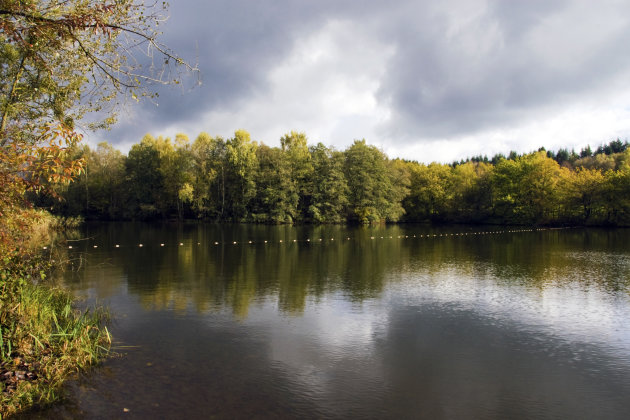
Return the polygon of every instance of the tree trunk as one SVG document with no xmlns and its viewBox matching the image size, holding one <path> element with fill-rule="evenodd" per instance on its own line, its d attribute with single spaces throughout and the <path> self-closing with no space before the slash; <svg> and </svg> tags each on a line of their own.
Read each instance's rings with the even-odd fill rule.
<svg viewBox="0 0 630 420">
<path fill-rule="evenodd" d="M 27 56 L 23 56 L 21 60 L 10 90 L 8 98 L 4 108 L 2 111 L 2 115 L 0 121 L 0 147 L 4 146 L 9 138 L 4 135 L 7 125 L 9 108 L 14 100 L 16 91 L 17 85 L 22 74 L 24 69 L 24 63 Z"/>
</svg>

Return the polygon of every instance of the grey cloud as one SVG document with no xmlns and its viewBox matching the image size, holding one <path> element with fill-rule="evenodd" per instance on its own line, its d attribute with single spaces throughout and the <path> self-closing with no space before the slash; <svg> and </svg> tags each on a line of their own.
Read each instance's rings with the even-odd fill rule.
<svg viewBox="0 0 630 420">
<path fill-rule="evenodd" d="M 474 3 L 469 1 L 425 2 L 406 0 L 396 2 L 377 0 L 362 2 L 334 0 L 318 1 L 259 1 L 225 0 L 206 2 L 195 0 L 179 0 L 171 4 L 171 18 L 164 28 L 164 41 L 188 61 L 198 62 L 204 84 L 191 90 L 174 88 L 160 89 L 159 108 L 147 102 L 137 109 L 137 119 L 121 121 L 108 138 L 135 142 L 148 130 L 156 133 L 173 122 L 197 122 L 210 110 L 235 109 L 254 95 L 263 95 L 269 90 L 268 77 L 275 66 L 292 51 L 295 41 L 321 28 L 331 19 L 346 19 L 359 22 L 363 31 L 395 48 L 378 92 L 378 100 L 389 107 L 393 116 L 383 132 L 401 139 L 438 138 L 468 134 L 534 117 L 550 106 L 567 104 L 584 94 L 607 88 L 610 81 L 630 68 L 630 56 L 624 53 L 630 32 L 627 21 L 620 23 L 620 29 L 582 52 L 579 63 L 572 64 L 573 59 L 562 47 L 564 42 L 552 42 L 563 34 L 541 26 L 549 16 L 573 18 L 572 10 L 577 7 L 591 7 L 593 21 L 615 15 L 621 19 L 630 15 L 630 7 L 617 3 L 550 1 L 493 1 Z M 593 25 L 586 25 L 570 42 L 586 44 L 593 35 Z M 453 29 L 452 13 L 461 15 L 467 26 Z M 532 35 L 550 39 L 550 43 L 532 44 Z M 576 21 L 572 25 L 581 28 L 584 22 Z M 297 102 L 303 92 L 295 92 Z M 604 9 L 608 15 L 597 16 Z"/>
<path fill-rule="evenodd" d="M 528 44 L 533 33 L 541 30 L 540 24 L 549 15 L 569 12 L 574 3 L 556 3 L 550 6 L 545 2 L 498 2 L 488 2 L 488 9 L 477 18 L 477 24 L 460 36 L 485 38 L 486 42 L 493 42 L 490 48 L 480 52 L 460 47 L 457 39 L 447 39 L 445 21 L 440 19 L 426 19 L 421 6 L 411 15 L 400 16 L 396 26 L 407 27 L 415 23 L 425 28 L 420 32 L 392 31 L 398 50 L 389 67 L 388 76 L 380 88 L 380 99 L 389 102 L 394 111 L 394 117 L 389 130 L 422 137 L 435 137 L 467 134 L 530 117 L 553 105 L 567 104 L 582 94 L 604 88 L 617 75 L 628 70 L 630 63 L 628 55 L 618 53 L 624 50 L 629 32 L 627 26 L 593 50 L 584 50 L 581 63 L 571 63 L 572 59 L 561 47 L 550 41 L 561 35 L 551 30 L 536 35 L 549 38 L 549 50 L 545 56 Z M 585 32 L 572 41 L 579 45 L 594 34 Z M 486 36 L 489 28 L 497 28 L 493 38 Z M 593 4 L 593 13 L 597 12 L 598 5 Z M 579 27 L 583 22 L 572 22 Z"/>
<path fill-rule="evenodd" d="M 171 15 L 164 28 L 163 42 L 191 63 L 197 63 L 202 75 L 202 85 L 191 90 L 172 88 L 159 89 L 159 107 L 149 103 L 143 104 L 139 112 L 139 121 L 123 122 L 113 130 L 112 137 L 140 136 L 149 129 L 158 130 L 172 121 L 196 121 L 208 110 L 233 107 L 253 94 L 267 89 L 267 74 L 289 51 L 297 38 L 308 34 L 325 23 L 327 19 L 339 14 L 356 14 L 354 2 L 341 1 L 297 2 L 289 0 L 275 1 L 261 1 L 227 0 L 208 2 L 189 0 L 181 0 L 171 5 Z"/>
</svg>

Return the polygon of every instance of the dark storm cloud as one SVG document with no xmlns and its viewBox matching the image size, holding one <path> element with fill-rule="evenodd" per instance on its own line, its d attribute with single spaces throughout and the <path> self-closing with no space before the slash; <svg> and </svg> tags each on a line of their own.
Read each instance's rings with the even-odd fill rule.
<svg viewBox="0 0 630 420">
<path fill-rule="evenodd" d="M 593 23 L 597 19 L 602 30 L 611 23 L 600 18 L 628 16 L 628 11 L 597 10 L 593 4 L 594 15 L 588 15 L 588 11 L 574 10 L 577 2 L 490 2 L 476 15 L 468 18 L 449 15 L 454 11 L 446 9 L 428 17 L 420 8 L 399 16 L 397 27 L 419 29 L 391 31 L 398 51 L 388 67 L 388 76 L 381 86 L 380 98 L 391 103 L 395 116 L 391 129 L 426 137 L 449 136 L 473 132 L 532 116 L 551 105 L 568 103 L 584 93 L 606 87 L 610 80 L 628 70 L 630 56 L 625 53 L 629 31 L 627 22 L 613 22 L 620 27 L 594 43 Z M 586 21 L 562 21 L 581 18 Z M 547 19 L 561 24 L 555 27 Z M 458 17 L 465 21 L 458 25 Z"/>
<path fill-rule="evenodd" d="M 630 69 L 630 58 L 626 45 L 629 34 L 630 3 L 565 1 L 379 1 L 219 1 L 179 0 L 171 4 L 171 18 L 164 27 L 163 41 L 189 61 L 198 63 L 203 84 L 191 90 L 186 87 L 160 89 L 159 107 L 146 102 L 137 108 L 135 119 L 123 119 L 109 138 L 136 142 L 147 130 L 157 134 L 168 125 L 196 123 L 211 110 L 234 110 L 255 96 L 264 96 L 269 88 L 269 73 L 292 52 L 296 41 L 319 30 L 332 20 L 349 21 L 376 40 L 393 47 L 394 53 L 385 64 L 386 71 L 380 83 L 377 100 L 390 111 L 391 118 L 381 129 L 383 135 L 405 140 L 438 138 L 469 134 L 530 119 L 577 100 L 588 101 L 587 95 L 613 89 L 611 83 Z M 295 92 L 295 100 L 300 102 L 302 95 L 316 95 L 305 82 L 304 90 Z"/>
<path fill-rule="evenodd" d="M 176 121 L 183 123 L 196 122 L 209 110 L 233 107 L 240 102 L 246 101 L 249 96 L 267 90 L 267 74 L 290 50 L 296 39 L 310 33 L 338 14 L 355 15 L 353 2 L 333 1 L 305 2 L 288 0 L 273 1 L 224 0 L 208 2 L 196 0 L 179 0 L 171 4 L 169 18 L 163 29 L 162 42 L 190 63 L 197 65 L 201 73 L 201 85 L 190 88 L 195 82 L 194 75 L 190 75 L 182 87 L 171 86 L 159 89 L 159 106 L 146 102 L 133 112 L 138 116 L 132 120 L 123 118 L 108 137 L 135 141 L 148 131 L 159 133 L 160 129 Z"/>
</svg>

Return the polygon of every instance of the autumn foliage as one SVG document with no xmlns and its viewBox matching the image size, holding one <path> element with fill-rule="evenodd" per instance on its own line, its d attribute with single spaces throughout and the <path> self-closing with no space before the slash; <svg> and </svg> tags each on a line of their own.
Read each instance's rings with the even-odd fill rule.
<svg viewBox="0 0 630 420">
<path fill-rule="evenodd" d="M 52 185 L 67 184 L 84 170 L 84 159 L 71 159 L 68 154 L 68 149 L 77 144 L 81 139 L 80 135 L 60 124 L 56 126 L 48 125 L 43 127 L 40 137 L 47 140 L 45 144 L 18 143 L 10 143 L 4 147 L 0 148 L 0 216 L 7 216 L 6 212 L 25 206 L 24 194 L 28 191 L 40 192 L 45 190 L 55 195 Z"/>
</svg>

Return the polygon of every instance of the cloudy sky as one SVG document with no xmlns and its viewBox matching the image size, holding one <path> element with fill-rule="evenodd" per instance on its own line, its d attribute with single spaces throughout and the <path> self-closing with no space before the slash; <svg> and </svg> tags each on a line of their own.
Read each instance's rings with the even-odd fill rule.
<svg viewBox="0 0 630 420">
<path fill-rule="evenodd" d="M 125 152 L 146 133 L 169 136 L 182 131 L 193 139 L 202 131 L 229 138 L 236 129 L 247 129 L 255 140 L 274 146 L 282 135 L 292 130 L 305 132 L 311 143 L 321 142 L 342 150 L 361 137 L 383 149 L 390 157 L 403 157 L 425 162 L 449 162 L 473 155 L 532 151 L 543 145 L 548 149 L 594 147 L 618 137 L 625 141 L 630 132 L 630 3 L 626 0 L 575 1 L 535 0 L 361 0 L 177 0 L 170 3 L 170 18 L 163 28 L 163 41 L 190 62 L 199 63 L 202 84 L 190 90 L 191 83 L 160 90 L 159 105 L 147 101 L 130 107 L 112 131 L 87 134 L 91 145 L 105 139 Z"/>
</svg>

